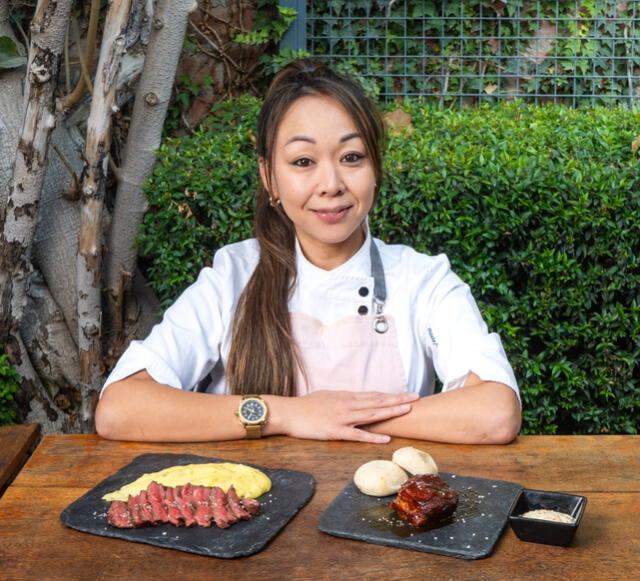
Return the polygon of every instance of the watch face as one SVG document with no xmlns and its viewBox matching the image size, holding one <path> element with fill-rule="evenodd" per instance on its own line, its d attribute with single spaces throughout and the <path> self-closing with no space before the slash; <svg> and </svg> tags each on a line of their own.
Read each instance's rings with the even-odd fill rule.
<svg viewBox="0 0 640 581">
<path fill-rule="evenodd" d="M 255 423 L 259 422 L 264 419 L 266 411 L 265 407 L 258 399 L 247 399 L 241 404 L 240 413 L 243 419 L 248 422 Z"/>
</svg>

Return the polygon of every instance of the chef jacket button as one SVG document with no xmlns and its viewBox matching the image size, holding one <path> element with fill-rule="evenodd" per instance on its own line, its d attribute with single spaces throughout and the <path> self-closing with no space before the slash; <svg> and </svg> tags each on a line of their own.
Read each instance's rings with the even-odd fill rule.
<svg viewBox="0 0 640 581">
<path fill-rule="evenodd" d="M 365 297 L 369 294 L 369 289 L 366 287 L 364 286 L 359 288 L 358 292 L 360 296 Z"/>
<path fill-rule="evenodd" d="M 361 315 L 365 315 L 368 313 L 368 309 L 366 306 L 362 305 L 358 308 L 358 313 Z"/>
</svg>

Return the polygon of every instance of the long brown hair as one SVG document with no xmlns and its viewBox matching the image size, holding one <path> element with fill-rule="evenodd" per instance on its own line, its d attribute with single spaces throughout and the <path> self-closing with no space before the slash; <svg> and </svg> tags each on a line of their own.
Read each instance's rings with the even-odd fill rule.
<svg viewBox="0 0 640 581">
<path fill-rule="evenodd" d="M 320 62 L 310 59 L 300 59 L 289 64 L 275 76 L 268 90 L 259 115 L 256 143 L 257 153 L 266 170 L 267 184 L 261 183 L 257 195 L 254 222 L 254 232 L 260 247 L 260 258 L 257 266 L 239 299 L 233 323 L 232 338 L 226 373 L 226 378 L 231 392 L 236 394 L 261 393 L 291 396 L 296 394 L 296 381 L 298 367 L 304 371 L 292 337 L 288 307 L 288 302 L 296 280 L 295 226 L 279 205 L 270 205 L 269 187 L 275 154 L 274 147 L 278 129 L 285 114 L 293 103 L 302 97 L 319 95 L 332 97 L 339 101 L 352 118 L 361 136 L 374 169 L 377 197 L 382 178 L 382 164 L 381 153 L 384 134 L 382 121 L 375 105 L 368 99 L 360 85 L 352 79 L 338 74 Z"/>
</svg>

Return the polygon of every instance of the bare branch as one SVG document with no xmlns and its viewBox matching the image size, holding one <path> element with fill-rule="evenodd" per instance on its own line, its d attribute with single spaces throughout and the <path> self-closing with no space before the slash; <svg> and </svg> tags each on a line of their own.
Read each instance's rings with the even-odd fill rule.
<svg viewBox="0 0 640 581">
<path fill-rule="evenodd" d="M 137 253 L 133 241 L 147 206 L 142 190 L 142 184 L 151 173 L 155 160 L 155 152 L 160 145 L 163 125 L 180 56 L 189 14 L 196 6 L 195 2 L 174 2 L 170 0 L 159 0 L 157 4 L 145 63 L 136 94 L 124 159 L 119 171 L 116 198 L 107 246 L 109 250 L 106 267 L 106 281 L 111 300 L 109 301 L 110 317 L 115 324 L 123 320 L 122 313 L 112 312 L 124 306 L 123 294 L 131 287 L 131 273 L 135 272 Z M 116 329 L 115 341 L 122 345 L 123 329 Z"/>
<path fill-rule="evenodd" d="M 78 339 L 78 345 L 81 370 L 83 401 L 89 401 L 100 385 L 101 341 L 102 217 L 105 185 L 111 141 L 112 114 L 114 109 L 117 77 L 125 47 L 126 26 L 131 4 L 130 0 L 112 0 L 106 18 L 100 56 L 96 72 L 91 109 L 87 124 L 87 137 L 84 156 L 85 160 L 80 202 L 80 232 L 77 259 Z M 82 411 L 81 423 L 92 422 L 92 412 L 85 407 Z"/>
<path fill-rule="evenodd" d="M 237 72 L 242 73 L 244 72 L 242 68 L 220 47 L 210 38 L 205 34 L 199 28 L 193 21 L 189 21 L 191 28 L 206 42 L 216 51 L 218 52 L 220 56 L 228 62 L 235 68 Z"/>
<path fill-rule="evenodd" d="M 37 221 L 39 200 L 44 178 L 47 150 L 52 130 L 55 126 L 54 103 L 54 85 L 59 73 L 64 45 L 65 33 L 72 0 L 39 0 L 31 26 L 32 33 L 27 73 L 25 117 L 18 143 L 11 186 L 6 208 L 1 221 L 0 248 L 0 342 L 7 343 L 10 339 L 15 347 L 13 363 L 24 377 L 33 377 L 33 371 L 18 333 L 26 301 L 25 280 L 32 270 L 31 253 Z"/>
<path fill-rule="evenodd" d="M 93 60 L 100 12 L 100 0 L 92 0 L 86 43 L 87 49 L 84 56 L 80 48 L 79 38 L 77 38 L 78 54 L 80 60 L 81 70 L 81 74 L 76 86 L 72 92 L 61 99 L 62 104 L 65 109 L 71 108 L 82 96 L 87 88 L 92 91 L 89 68 Z M 76 36 L 79 37 L 79 35 L 76 30 Z"/>
</svg>

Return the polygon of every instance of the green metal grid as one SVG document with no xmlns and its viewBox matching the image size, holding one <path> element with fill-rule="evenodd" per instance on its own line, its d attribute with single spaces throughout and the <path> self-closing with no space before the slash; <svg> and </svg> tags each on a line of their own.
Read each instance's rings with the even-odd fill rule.
<svg viewBox="0 0 640 581">
<path fill-rule="evenodd" d="M 552 102 L 575 106 L 595 104 L 637 106 L 640 98 L 640 29 L 638 22 L 640 0 L 510 0 L 390 1 L 338 0 L 294 2 L 287 3 L 298 9 L 299 15 L 294 31 L 297 48 L 304 48 L 313 55 L 361 74 L 382 100 L 388 101 L 411 97 L 436 99 L 446 105 L 466 106 L 499 100 L 518 98 L 537 103 Z"/>
</svg>

